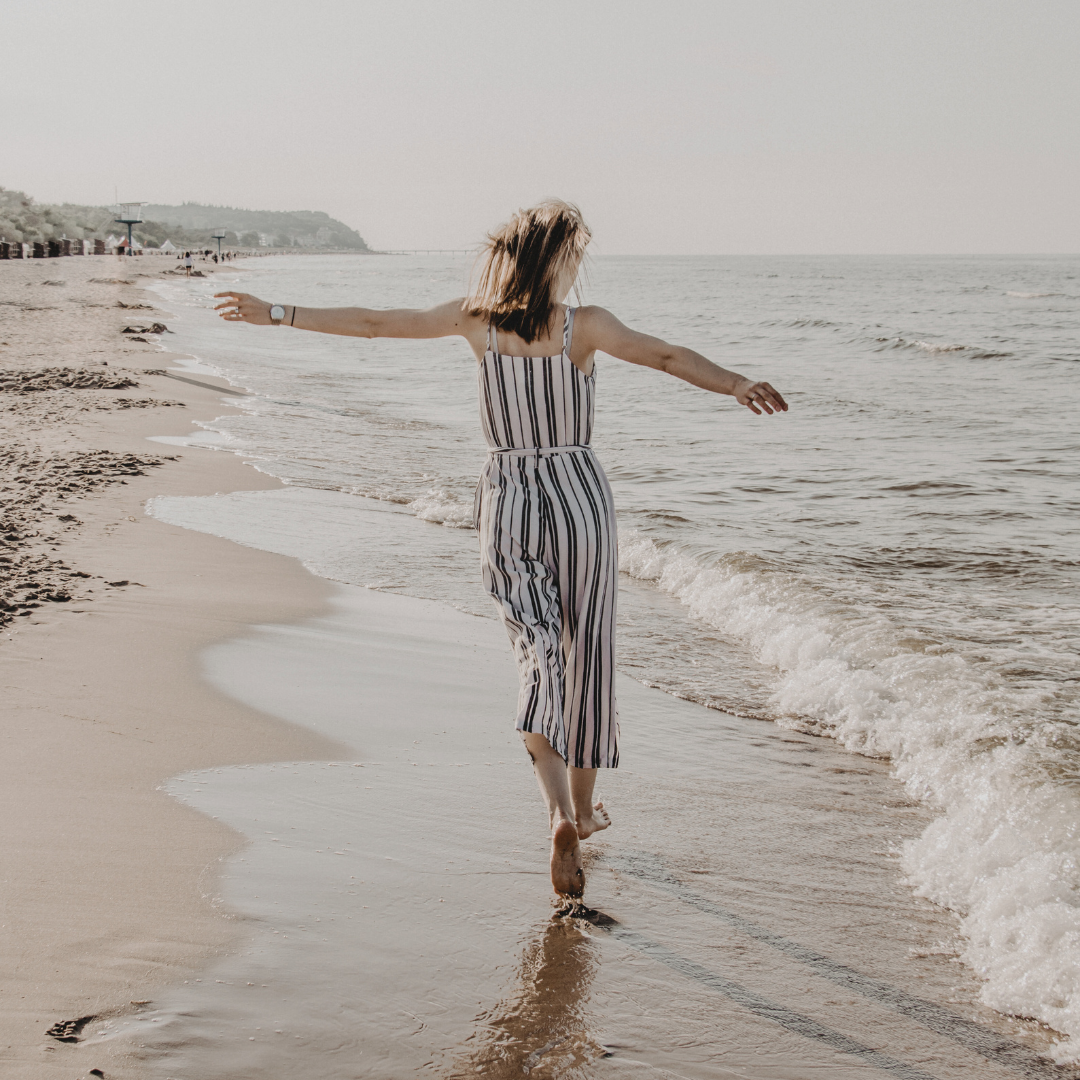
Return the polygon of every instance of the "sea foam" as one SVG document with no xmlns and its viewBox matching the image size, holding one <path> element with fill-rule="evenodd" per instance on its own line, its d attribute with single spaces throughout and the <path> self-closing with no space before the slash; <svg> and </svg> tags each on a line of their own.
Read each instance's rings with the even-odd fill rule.
<svg viewBox="0 0 1080 1080">
<path fill-rule="evenodd" d="M 827 585 L 743 552 L 709 560 L 628 530 L 620 538 L 620 570 L 650 582 L 684 602 L 690 615 L 741 641 L 759 661 L 778 670 L 778 683 L 769 705 L 778 724 L 835 738 L 851 751 L 888 759 L 910 795 L 938 809 L 939 817 L 904 852 L 903 866 L 916 893 L 956 911 L 967 943 L 961 958 L 984 978 L 983 1001 L 1001 1012 L 1037 1018 L 1070 1037 L 1056 1046 L 1060 1063 L 1080 1061 L 1080 804 L 1075 788 L 1051 779 L 1037 748 L 1016 737 L 1013 723 L 1039 703 L 1040 692 L 1017 689 L 948 647 L 923 640 L 897 626 L 881 611 L 836 600 Z"/>
<path fill-rule="evenodd" d="M 473 507 L 471 503 L 466 503 L 444 489 L 433 488 L 426 494 L 408 504 L 408 508 L 420 519 L 454 528 L 469 529 L 473 527 Z"/>
</svg>

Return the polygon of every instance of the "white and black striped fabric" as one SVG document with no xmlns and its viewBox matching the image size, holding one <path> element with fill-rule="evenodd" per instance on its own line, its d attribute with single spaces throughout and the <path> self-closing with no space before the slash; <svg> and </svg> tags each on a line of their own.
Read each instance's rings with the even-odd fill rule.
<svg viewBox="0 0 1080 1080">
<path fill-rule="evenodd" d="M 483 579 L 504 620 L 518 663 L 520 685 L 517 730 L 542 733 L 570 765 L 585 768 L 618 766 L 618 718 L 614 694 L 614 657 L 617 586 L 617 534 L 612 496 L 608 481 L 589 444 L 593 422 L 594 376 L 587 376 L 569 360 L 574 310 L 566 309 L 562 354 L 549 357 L 516 357 L 499 354 L 495 329 L 478 373 L 482 422 L 490 451 L 476 491 L 475 519 L 480 538 Z"/>
</svg>

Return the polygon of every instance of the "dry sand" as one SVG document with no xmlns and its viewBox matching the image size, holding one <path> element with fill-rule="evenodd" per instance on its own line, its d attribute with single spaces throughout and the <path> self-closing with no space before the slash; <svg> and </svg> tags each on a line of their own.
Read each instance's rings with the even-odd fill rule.
<svg viewBox="0 0 1080 1080">
<path fill-rule="evenodd" d="M 132 1011 L 164 985 L 179 982 L 229 946 L 237 925 L 213 900 L 217 862 L 242 842 L 236 833 L 168 798 L 158 786 L 176 772 L 217 764 L 335 756 L 337 745 L 226 698 L 197 678 L 194 657 L 204 645 L 229 637 L 251 622 L 293 619 L 321 612 L 331 588 L 290 560 L 159 523 L 142 514 L 147 497 L 163 493 L 192 494 L 279 486 L 227 453 L 159 454 L 145 436 L 189 433 L 192 420 L 225 414 L 220 393 L 147 372 L 169 363 L 152 336 L 121 331 L 169 320 L 139 287 L 172 264 L 152 259 L 76 258 L 0 263 L 0 491 L 0 657 L 3 753 L 0 757 L 2 916 L 0 939 L 0 1072 L 7 1080 L 75 1076 L 78 1069 L 101 1068 L 109 1078 L 141 1075 L 123 1043 L 98 1047 L 96 1060 L 75 1066 L 47 1030 L 56 1023 Z"/>
</svg>

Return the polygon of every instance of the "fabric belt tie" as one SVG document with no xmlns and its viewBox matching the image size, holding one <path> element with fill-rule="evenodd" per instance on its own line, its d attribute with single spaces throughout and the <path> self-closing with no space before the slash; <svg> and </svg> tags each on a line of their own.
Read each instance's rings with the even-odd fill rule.
<svg viewBox="0 0 1080 1080">
<path fill-rule="evenodd" d="M 593 449 L 588 444 L 574 444 L 561 446 L 529 448 L 520 448 L 488 447 L 488 455 L 547 456 L 554 454 L 575 452 Z"/>
</svg>

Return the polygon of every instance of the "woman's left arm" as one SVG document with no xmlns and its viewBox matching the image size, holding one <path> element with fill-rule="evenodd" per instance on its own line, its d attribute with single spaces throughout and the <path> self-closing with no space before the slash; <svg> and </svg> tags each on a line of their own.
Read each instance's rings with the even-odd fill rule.
<svg viewBox="0 0 1080 1080">
<path fill-rule="evenodd" d="M 768 382 L 756 381 L 718 366 L 697 352 L 630 329 L 609 312 L 599 307 L 589 307 L 580 310 L 575 327 L 575 340 L 578 345 L 600 350 L 622 360 L 663 371 L 708 391 L 729 395 L 758 415 L 778 413 L 789 409 L 786 401 Z"/>
<path fill-rule="evenodd" d="M 344 336 L 425 339 L 467 334 L 469 317 L 463 309 L 462 300 L 458 299 L 427 309 L 404 309 L 382 310 L 359 308 L 314 308 L 283 305 L 285 314 L 281 324 L 304 330 Z M 271 304 L 249 294 L 226 292 L 214 296 L 225 301 L 215 307 L 227 321 L 271 325 Z"/>
</svg>

